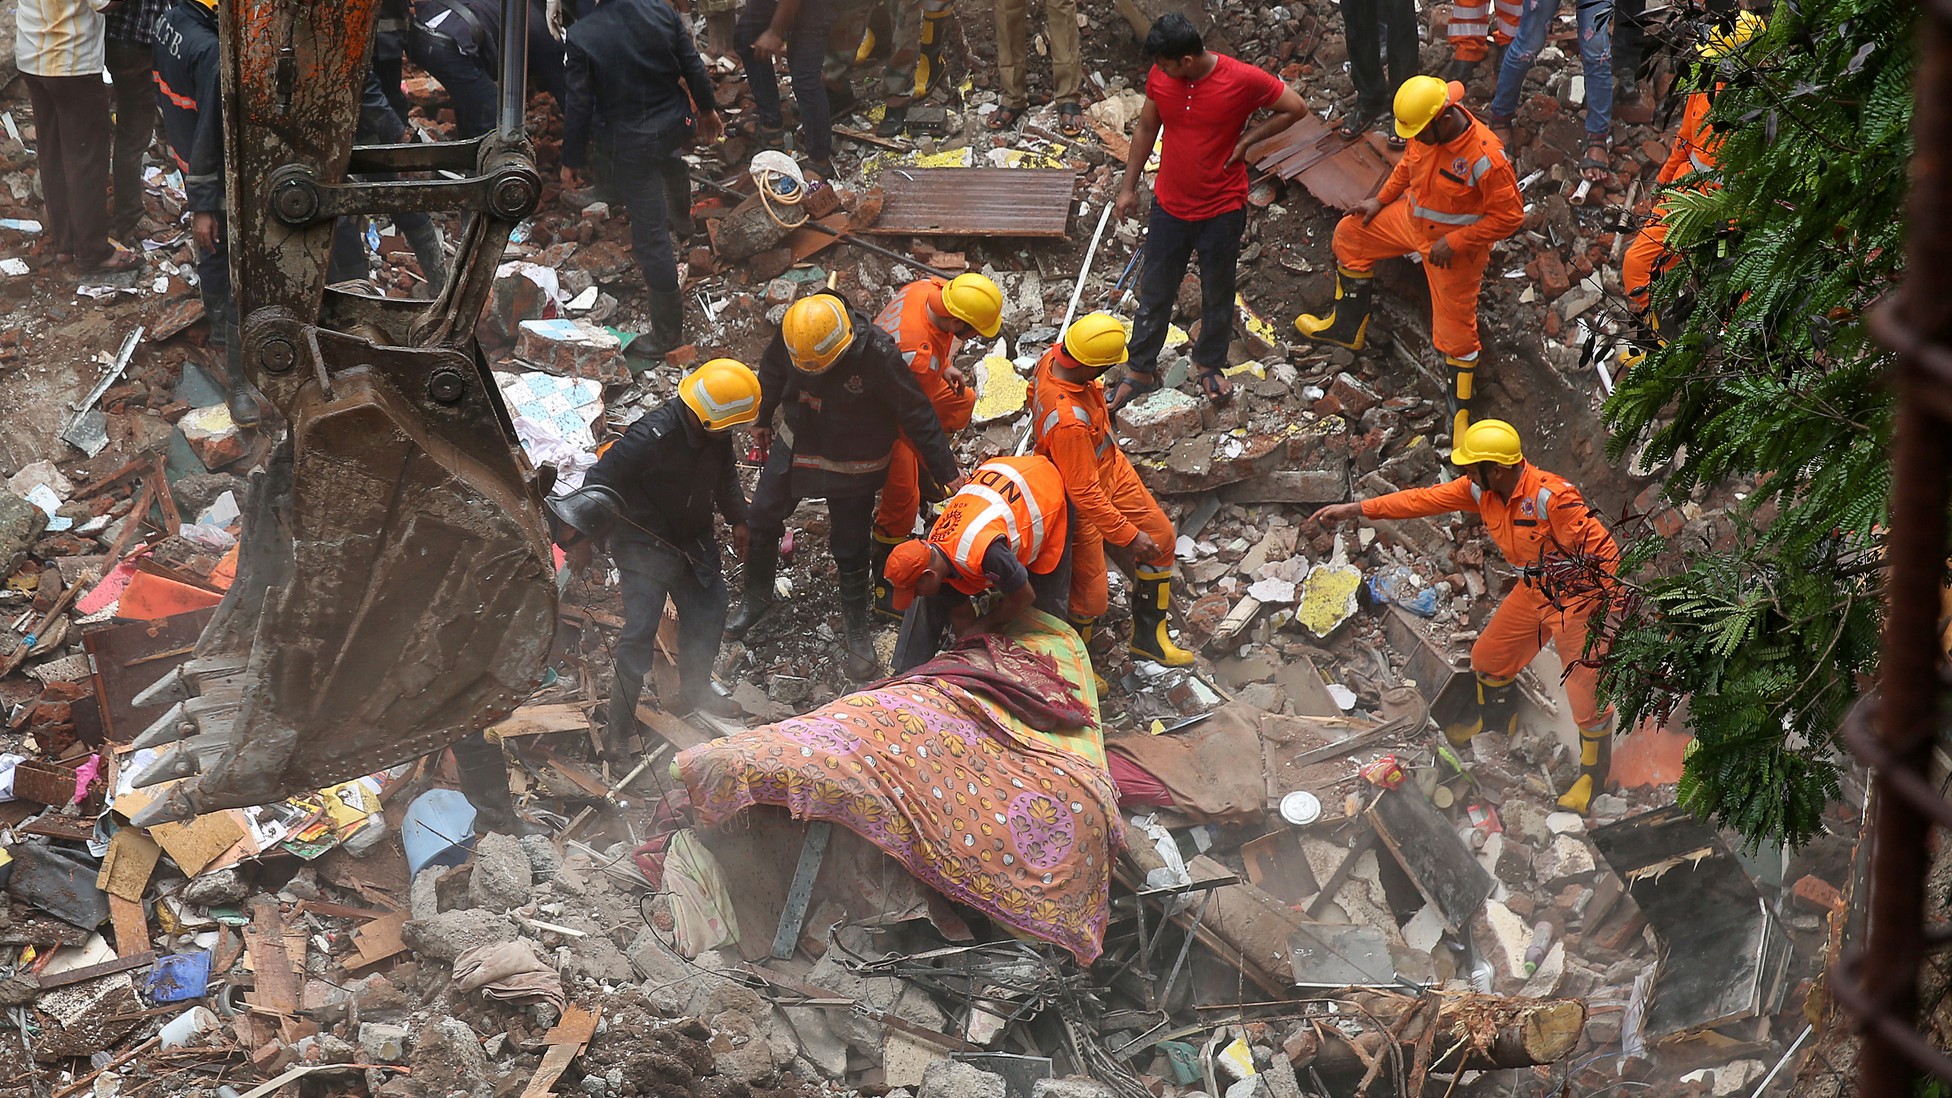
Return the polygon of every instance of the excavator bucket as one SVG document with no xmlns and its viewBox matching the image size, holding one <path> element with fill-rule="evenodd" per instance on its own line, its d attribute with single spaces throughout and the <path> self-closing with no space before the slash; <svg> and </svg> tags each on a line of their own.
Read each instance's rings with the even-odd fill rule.
<svg viewBox="0 0 1952 1098">
<path fill-rule="evenodd" d="M 538 479 L 522 455 L 506 409 L 470 335 L 511 228 L 533 207 L 541 186 L 514 108 L 497 132 L 468 143 L 352 147 L 377 0 L 237 0 L 223 4 L 228 226 L 238 331 L 227 346 L 228 362 L 279 411 L 259 428 L 275 435 L 270 459 L 252 481 L 236 580 L 187 663 L 142 698 L 175 703 L 135 744 L 157 751 L 134 783 L 162 794 L 133 818 L 142 826 L 304 793 L 430 753 L 507 715 L 539 679 L 555 626 L 554 572 Z M 325 269 L 334 220 L 368 210 L 401 214 L 417 209 L 469 211 L 452 275 L 434 302 L 402 303 L 326 289 Z M 512 0 L 517 32 L 526 26 L 525 3 Z"/>
</svg>

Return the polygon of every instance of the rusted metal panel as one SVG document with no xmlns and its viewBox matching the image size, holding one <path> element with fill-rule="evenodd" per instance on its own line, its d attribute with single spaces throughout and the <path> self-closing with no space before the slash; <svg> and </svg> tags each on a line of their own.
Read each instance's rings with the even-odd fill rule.
<svg viewBox="0 0 1952 1098">
<path fill-rule="evenodd" d="M 200 634 L 213 615 L 215 608 L 205 608 L 153 621 L 125 623 L 87 631 L 82 636 L 84 648 L 93 661 L 95 673 L 93 681 L 105 735 L 111 742 L 125 743 L 144 730 L 167 710 L 168 705 L 134 706 L 134 696 L 189 659 Z"/>
<path fill-rule="evenodd" d="M 1066 234 L 1078 171 L 1073 169 L 989 168 L 890 168 L 879 177 L 885 202 L 878 220 L 863 232 L 881 235 L 941 235 L 1063 238 Z"/>
</svg>

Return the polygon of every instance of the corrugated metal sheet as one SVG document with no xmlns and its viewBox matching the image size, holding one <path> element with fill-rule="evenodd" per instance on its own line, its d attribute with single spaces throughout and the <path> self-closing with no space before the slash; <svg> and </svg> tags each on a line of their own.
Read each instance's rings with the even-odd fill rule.
<svg viewBox="0 0 1952 1098">
<path fill-rule="evenodd" d="M 1315 198 L 1331 208 L 1348 210 L 1375 191 L 1393 167 L 1382 136 L 1372 132 L 1360 138 L 1347 138 L 1311 113 L 1289 128 L 1251 148 L 1246 158 L 1257 169 L 1285 179 L 1298 179 Z"/>
<path fill-rule="evenodd" d="M 973 168 L 890 168 L 878 177 L 885 200 L 879 220 L 864 232 L 882 235 L 932 235 L 1032 237 L 1060 238 L 1065 237 L 1078 173 L 1077 169 Z"/>
</svg>

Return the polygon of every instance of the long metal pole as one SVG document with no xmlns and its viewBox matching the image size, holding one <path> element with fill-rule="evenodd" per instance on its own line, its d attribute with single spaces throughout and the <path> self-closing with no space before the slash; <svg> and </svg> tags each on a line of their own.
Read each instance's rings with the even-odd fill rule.
<svg viewBox="0 0 1952 1098">
<path fill-rule="evenodd" d="M 501 79 L 501 104 L 498 126 L 505 136 L 520 135 L 524 130 L 527 95 L 526 85 L 529 0 L 502 0 Z"/>
</svg>

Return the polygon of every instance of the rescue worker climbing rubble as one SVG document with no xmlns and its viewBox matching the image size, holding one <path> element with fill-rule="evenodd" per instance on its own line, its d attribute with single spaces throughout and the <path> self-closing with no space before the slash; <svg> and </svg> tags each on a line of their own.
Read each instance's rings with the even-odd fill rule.
<svg viewBox="0 0 1952 1098">
<path fill-rule="evenodd" d="M 835 562 L 843 617 L 847 675 L 858 682 L 873 678 L 878 668 L 869 627 L 872 575 L 869 542 L 876 493 L 886 479 L 898 435 L 908 439 L 931 478 L 951 494 L 963 486 L 954 458 L 934 409 L 891 338 L 829 290 L 796 301 L 783 316 L 780 331 L 764 353 L 759 370 L 762 398 L 752 434 L 765 459 L 749 515 L 752 537 L 742 601 L 726 628 L 731 637 L 742 637 L 776 606 L 775 584 L 786 519 L 803 498 L 826 498 L 830 517 L 830 548 Z M 782 420 L 775 438 L 774 413 Z"/>
<path fill-rule="evenodd" d="M 1449 742 L 1461 748 L 1486 727 L 1507 734 L 1515 730 L 1518 699 L 1514 679 L 1550 641 L 1568 669 L 1564 686 L 1580 736 L 1580 774 L 1557 801 L 1562 809 L 1585 814 L 1607 779 L 1616 713 L 1610 705 L 1602 711 L 1596 696 L 1598 652 L 1587 649 L 1605 643 L 1592 631 L 1604 627 L 1605 584 L 1617 566 L 1619 552 L 1611 535 L 1573 484 L 1524 460 L 1518 431 L 1505 421 L 1487 419 L 1472 423 L 1455 444 L 1452 459 L 1466 474 L 1436 487 L 1408 489 L 1319 509 L 1310 519 L 1327 527 L 1352 519 L 1406 519 L 1459 511 L 1477 511 L 1504 558 L 1525 577 L 1497 607 L 1473 646 L 1470 662 L 1478 684 L 1477 706 L 1468 720 L 1444 729 Z"/>
<path fill-rule="evenodd" d="M 1432 301 L 1432 341 L 1451 371 L 1448 399 L 1454 445 L 1468 425 L 1481 344 L 1478 329 L 1478 303 L 1492 244 L 1512 234 L 1524 223 L 1523 201 L 1505 148 L 1489 128 L 1461 105 L 1463 85 L 1420 74 L 1403 83 L 1394 97 L 1395 128 L 1413 143 L 1376 195 L 1366 199 L 1336 226 L 1332 247 L 1338 263 L 1335 302 L 1325 315 L 1302 314 L 1293 323 L 1302 337 L 1359 351 L 1365 346 L 1372 305 L 1374 267 L 1377 261 L 1414 252 L 1422 257 Z"/>
<path fill-rule="evenodd" d="M 1677 133 L 1655 183 L 1660 187 L 1674 190 L 1679 182 L 1694 176 L 1689 185 L 1703 189 L 1719 186 L 1712 178 L 1700 178 L 1716 171 L 1720 137 L 1707 127 L 1707 115 L 1715 93 L 1725 84 L 1720 75 L 1724 60 L 1737 52 L 1763 30 L 1763 18 L 1748 11 L 1735 12 L 1731 26 L 1710 32 L 1698 48 L 1699 63 L 1691 68 L 1694 89 L 1688 93 Z M 1648 288 L 1652 281 L 1673 265 L 1677 256 L 1666 247 L 1668 204 L 1661 200 L 1628 247 L 1621 266 L 1622 289 L 1631 307 L 1645 318 L 1659 340 L 1662 327 L 1659 317 L 1652 311 Z M 1622 372 L 1644 356 L 1629 351 L 1621 360 Z"/>
<path fill-rule="evenodd" d="M 933 407 L 943 431 L 950 436 L 968 426 L 977 395 L 953 360 L 959 341 L 978 336 L 995 339 L 1001 329 L 1002 292 L 998 286 L 983 274 L 967 273 L 950 280 L 929 277 L 906 285 L 876 318 L 874 325 L 892 337 L 901 355 Z M 896 440 L 876 515 L 871 550 L 875 582 L 875 609 L 884 616 L 898 620 L 903 616 L 892 604 L 882 568 L 891 550 L 911 537 L 924 495 L 917 452 L 905 436 Z"/>
<path fill-rule="evenodd" d="M 678 396 L 641 417 L 603 453 L 578 490 L 547 500 L 558 540 L 573 565 L 587 565 L 591 543 L 604 540 L 620 575 L 625 622 L 615 649 L 615 670 L 604 739 L 606 753 L 622 759 L 639 728 L 636 713 L 646 678 L 653 667 L 658 632 L 668 598 L 677 610 L 680 698 L 663 700 L 667 710 L 730 713 L 734 707 L 713 689 L 712 678 L 729 602 L 714 524 L 721 515 L 731 530 L 735 556 L 749 557 L 747 505 L 738 482 L 731 432 L 756 420 L 760 403 L 760 381 L 744 363 L 724 358 L 709 361 L 679 380 Z"/>
<path fill-rule="evenodd" d="M 1066 499 L 1063 478 L 1048 457 L 1034 456 L 993 458 L 976 468 L 963 488 L 949 500 L 924 540 L 904 542 L 888 559 L 887 574 L 895 606 L 903 612 L 903 624 L 892 667 L 898 674 L 930 659 L 938 649 L 945 626 L 952 626 L 958 637 L 1003 630 L 1033 604 L 1056 618 L 1066 614 L 1070 581 L 1071 506 Z M 970 599 L 993 589 L 998 596 L 989 610 L 978 616 Z"/>
<path fill-rule="evenodd" d="M 1133 629 L 1128 648 L 1134 655 L 1171 666 L 1191 665 L 1195 656 L 1172 642 L 1167 629 L 1175 536 L 1173 525 L 1115 442 L 1100 377 L 1128 360 L 1127 335 L 1118 319 L 1101 312 L 1078 317 L 1037 363 L 1031 389 L 1035 452 L 1051 459 L 1063 479 L 1066 495 L 1077 510 L 1069 610 L 1072 623 L 1088 641 L 1096 621 L 1109 606 L 1104 543 L 1130 549 L 1135 562 L 1135 587 L 1132 599 Z"/>
</svg>

